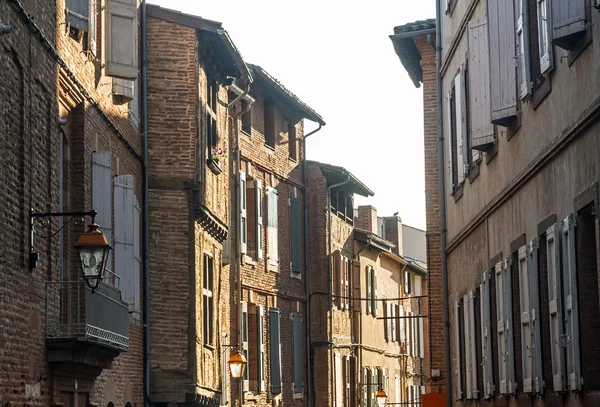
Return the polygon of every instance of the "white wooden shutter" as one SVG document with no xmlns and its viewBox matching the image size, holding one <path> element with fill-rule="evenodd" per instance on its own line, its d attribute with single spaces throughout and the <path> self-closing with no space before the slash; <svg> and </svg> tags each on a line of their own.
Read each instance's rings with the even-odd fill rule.
<svg viewBox="0 0 600 407">
<path fill-rule="evenodd" d="M 456 124 L 455 126 L 456 130 L 456 143 L 457 141 L 456 151 L 457 163 L 456 167 L 458 172 L 457 175 L 457 182 L 459 185 L 465 180 L 464 159 L 464 135 L 466 132 L 466 127 L 463 118 L 463 110 L 462 108 L 464 100 L 464 96 L 462 92 L 462 80 L 463 70 L 461 67 L 460 73 L 454 78 L 455 94 L 455 115 L 454 119 Z"/>
<path fill-rule="evenodd" d="M 335 367 L 334 365 L 335 377 L 335 407 L 343 407 L 343 402 L 342 391 L 343 387 L 342 368 L 342 362 L 341 357 L 338 353 L 334 353 L 334 359 Z"/>
<path fill-rule="evenodd" d="M 391 316 L 390 322 L 391 328 L 391 339 L 394 343 L 395 342 L 397 341 L 397 337 L 396 332 L 397 334 L 396 325 L 396 317 L 397 319 L 396 310 L 396 305 L 394 304 L 390 304 Z"/>
<path fill-rule="evenodd" d="M 240 251 L 243 255 L 247 253 L 247 219 L 246 196 L 247 192 L 246 185 L 246 174 L 240 170 L 239 175 L 239 189 L 238 194 L 239 198 L 238 202 L 239 206 L 239 218 L 240 240 Z"/>
<path fill-rule="evenodd" d="M 267 222 L 268 228 L 267 233 L 268 237 L 267 246 L 268 244 L 267 252 L 268 266 L 274 268 L 274 271 L 278 271 L 279 262 L 278 249 L 278 191 L 274 188 L 268 187 L 266 188 L 268 205 L 267 214 Z"/>
<path fill-rule="evenodd" d="M 263 225 L 263 213 L 262 186 L 262 182 L 259 180 L 255 180 L 254 182 L 255 200 L 254 198 L 255 205 L 256 243 L 256 259 L 263 259 L 262 247 Z"/>
<path fill-rule="evenodd" d="M 378 316 L 378 304 L 377 297 L 378 299 L 377 278 L 377 270 L 374 268 L 371 269 L 372 283 L 372 288 L 373 292 L 372 297 L 372 311 L 374 316 Z"/>
<path fill-rule="evenodd" d="M 454 324 L 455 342 L 454 346 L 455 350 L 455 367 L 454 371 L 456 379 L 456 399 L 463 399 L 462 374 L 463 367 L 461 364 L 461 343 L 460 318 L 460 314 L 461 310 L 459 301 L 455 301 L 454 308 Z"/>
<path fill-rule="evenodd" d="M 413 356 L 417 357 L 419 356 L 418 345 L 418 321 L 415 313 L 411 313 L 412 318 L 411 319 L 412 324 L 413 342 Z"/>
<path fill-rule="evenodd" d="M 566 363 L 568 378 L 569 390 L 574 391 L 580 391 L 582 386 L 581 374 L 579 321 L 577 276 L 575 232 L 576 222 L 575 216 L 571 214 L 563 221 L 563 292 L 566 345 Z"/>
<path fill-rule="evenodd" d="M 551 4 L 551 0 L 537 0 L 537 21 L 538 27 L 539 49 L 541 74 L 544 74 L 550 71 L 554 68 L 554 62 L 552 38 L 552 34 L 551 11 L 550 13 Z"/>
<path fill-rule="evenodd" d="M 366 276 L 365 278 L 366 282 L 365 287 L 366 285 L 366 311 L 367 315 L 375 314 L 372 310 L 372 269 L 370 266 L 366 266 L 365 271 L 366 269 Z"/>
<path fill-rule="evenodd" d="M 384 309 L 385 331 L 385 341 L 389 341 L 391 337 L 391 320 L 390 303 L 386 300 L 384 300 Z"/>
<path fill-rule="evenodd" d="M 343 272 L 344 282 L 343 280 L 344 296 L 343 301 L 344 309 L 349 310 L 350 308 L 350 295 L 349 278 L 351 271 L 352 263 L 353 262 L 346 257 L 343 257 Z"/>
<path fill-rule="evenodd" d="M 97 25 L 98 7 L 97 0 L 89 0 L 89 10 L 88 33 L 88 51 L 92 52 L 93 57 L 97 55 L 97 43 L 96 39 L 97 33 Z"/>
<path fill-rule="evenodd" d="M 485 270 L 480 288 L 481 297 L 480 301 L 481 317 L 481 338 L 483 383 L 483 395 L 485 399 L 493 397 L 494 391 L 493 368 L 492 358 L 491 317 L 490 277 L 489 272 Z"/>
<path fill-rule="evenodd" d="M 454 176 L 453 153 L 453 146 L 452 127 L 453 122 L 452 111 L 452 106 L 453 100 L 451 91 L 448 91 L 447 102 L 447 114 L 448 122 L 447 131 L 446 135 L 448 144 L 447 159 L 448 173 L 448 182 L 446 183 L 448 187 L 448 195 L 452 195 L 454 191 Z"/>
<path fill-rule="evenodd" d="M 398 404 L 402 402 L 401 391 L 401 384 L 400 377 L 399 375 L 395 375 L 395 403 Z"/>
<path fill-rule="evenodd" d="M 542 365 L 542 351 L 540 301 L 538 257 L 538 246 L 537 239 L 533 239 L 529 244 L 529 248 L 527 268 L 529 277 L 530 321 L 532 332 L 532 346 L 533 366 L 532 370 L 533 388 L 533 392 L 539 394 L 543 393 L 544 385 Z"/>
<path fill-rule="evenodd" d="M 113 184 L 111 166 L 112 160 L 112 156 L 111 152 L 94 152 L 92 155 L 92 208 L 98 212 L 95 221 L 100 227 L 110 245 L 113 246 L 113 230 L 112 226 L 113 218 L 112 213 L 113 191 Z M 109 273 L 113 271 L 113 251 L 109 251 L 106 269 Z"/>
<path fill-rule="evenodd" d="M 405 329 L 406 323 L 405 324 L 406 319 L 404 317 L 405 315 L 404 310 L 402 306 L 400 306 L 399 309 L 399 315 L 398 313 L 399 318 L 398 323 L 400 327 L 399 334 L 400 332 L 400 339 L 399 337 L 400 342 L 405 343 L 406 343 L 406 327 Z"/>
<path fill-rule="evenodd" d="M 249 335 L 248 318 L 248 305 L 245 301 L 241 303 L 242 307 L 242 353 L 249 363 L 249 352 L 248 339 Z M 243 383 L 243 391 L 249 391 L 249 374 L 250 364 L 248 363 L 244 372 Z"/>
<path fill-rule="evenodd" d="M 508 394 L 516 394 L 515 364 L 514 341 L 513 327 L 512 286 L 512 256 L 507 256 L 504 266 L 504 305 L 505 309 L 504 313 L 505 323 L 506 359 L 506 373 L 508 388 Z"/>
<path fill-rule="evenodd" d="M 137 0 L 106 0 L 106 34 L 105 32 L 106 44 L 105 67 L 107 76 L 116 77 L 134 80 L 138 78 L 138 61 L 137 38 L 138 32 L 137 9 Z"/>
<path fill-rule="evenodd" d="M 414 295 L 417 296 L 421 296 L 422 294 L 422 277 L 417 275 L 415 275 L 414 278 Z"/>
<path fill-rule="evenodd" d="M 120 278 L 120 286 L 123 300 L 129 304 L 130 311 L 134 311 L 136 299 L 136 284 L 135 274 L 140 274 L 135 272 L 135 227 L 134 222 L 135 214 L 134 175 L 121 175 L 114 178 L 114 220 L 115 226 L 114 243 L 115 268 L 114 271 Z"/>
<path fill-rule="evenodd" d="M 507 373 L 507 354 L 506 343 L 505 320 L 505 304 L 504 289 L 503 262 L 499 262 L 495 266 L 496 300 L 497 320 L 497 338 L 498 360 L 499 379 L 500 393 L 504 395 L 508 394 Z"/>
<path fill-rule="evenodd" d="M 531 318 L 530 287 L 529 289 L 530 279 L 528 267 L 529 247 L 525 245 L 519 248 L 518 255 L 518 266 L 520 294 L 520 312 L 521 334 L 522 373 L 523 375 L 523 391 L 529 394 L 533 392 L 533 363 Z"/>
<path fill-rule="evenodd" d="M 258 392 L 265 392 L 265 379 L 264 375 L 265 371 L 265 355 L 264 332 L 264 306 L 258 304 L 257 309 L 257 334 L 258 338 L 257 342 L 258 362 L 257 370 L 258 376 Z"/>
<path fill-rule="evenodd" d="M 418 322 L 419 342 L 419 355 L 420 359 L 425 357 L 424 336 L 424 322 L 422 317 L 420 317 L 419 319 L 418 317 Z"/>
<path fill-rule="evenodd" d="M 528 0 L 515 0 L 516 37 L 517 76 L 519 97 L 523 100 L 531 96 L 532 82 L 531 77 L 530 54 L 530 40 L 528 4 Z"/>
<path fill-rule="evenodd" d="M 468 116 L 467 105 L 468 101 L 467 88 L 467 67 L 465 63 L 461 67 L 459 78 L 460 87 L 457 89 L 457 93 L 460 93 L 460 105 L 457 98 L 456 112 L 460 114 L 460 133 L 458 133 L 459 140 L 458 147 L 462 161 L 458 161 L 459 174 L 462 174 L 462 181 L 469 174 L 469 158 L 470 150 L 468 134 Z"/>
<path fill-rule="evenodd" d="M 557 223 L 547 229 L 546 233 L 547 255 L 548 279 L 549 303 L 550 327 L 550 335 L 552 359 L 553 387 L 553 391 L 562 391 L 566 390 L 565 369 L 565 361 L 564 348 L 562 344 L 564 334 L 562 304 L 562 284 L 561 263 L 561 225 Z"/>
<path fill-rule="evenodd" d="M 465 347 L 464 351 L 465 353 L 466 388 L 466 399 L 478 399 L 477 374 L 478 366 L 476 356 L 475 329 L 474 298 L 474 294 L 472 291 L 463 296 L 463 316 L 464 318 L 463 331 Z"/>
</svg>

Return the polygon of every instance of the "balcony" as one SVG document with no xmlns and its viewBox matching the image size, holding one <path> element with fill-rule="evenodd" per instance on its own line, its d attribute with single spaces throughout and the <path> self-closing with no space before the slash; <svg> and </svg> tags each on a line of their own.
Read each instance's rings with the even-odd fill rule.
<svg viewBox="0 0 600 407">
<path fill-rule="evenodd" d="M 93 293 L 83 280 L 73 282 L 46 282 L 46 313 L 47 317 L 46 332 L 46 340 L 48 351 L 48 362 L 53 363 L 59 363 L 76 364 L 101 369 L 110 367 L 110 362 L 123 351 L 127 350 L 129 346 L 129 339 L 128 335 L 129 319 L 128 304 L 121 299 L 121 290 L 102 281 Z"/>
</svg>

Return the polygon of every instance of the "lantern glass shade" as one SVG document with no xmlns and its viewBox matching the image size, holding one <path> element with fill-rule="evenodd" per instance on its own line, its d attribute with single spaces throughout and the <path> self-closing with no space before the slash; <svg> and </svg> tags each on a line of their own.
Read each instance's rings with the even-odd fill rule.
<svg viewBox="0 0 600 407">
<path fill-rule="evenodd" d="M 230 370 L 231 376 L 236 379 L 239 379 L 243 377 L 247 362 L 245 357 L 241 353 L 237 352 L 230 356 L 228 362 Z"/>
<path fill-rule="evenodd" d="M 387 395 L 384 390 L 380 388 L 377 393 L 376 396 L 377 402 L 379 407 L 385 407 L 387 400 Z"/>
<path fill-rule="evenodd" d="M 104 271 L 108 262 L 109 253 L 111 248 L 107 241 L 105 236 L 102 232 L 98 230 L 99 225 L 93 224 L 88 226 L 89 230 L 81 236 L 79 240 L 75 246 L 78 250 L 82 268 L 83 278 L 91 288 L 96 288 L 103 277 Z"/>
</svg>

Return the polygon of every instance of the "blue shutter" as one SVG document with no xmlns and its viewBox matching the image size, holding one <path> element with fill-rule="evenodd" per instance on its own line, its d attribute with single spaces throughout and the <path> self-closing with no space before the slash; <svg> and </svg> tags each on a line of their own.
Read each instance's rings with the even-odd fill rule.
<svg viewBox="0 0 600 407">
<path fill-rule="evenodd" d="M 302 314 L 296 311 L 293 315 L 294 343 L 294 393 L 303 393 L 303 372 L 302 368 L 303 364 L 302 349 Z"/>
<path fill-rule="evenodd" d="M 258 392 L 265 392 L 264 371 L 264 359 L 265 355 L 264 334 L 264 307 L 261 305 L 257 305 L 257 354 L 258 358 L 257 363 L 257 372 Z"/>
<path fill-rule="evenodd" d="M 301 206 L 299 198 L 291 198 L 291 231 L 292 237 L 291 241 L 292 247 L 292 272 L 299 273 L 303 271 L 302 258 L 302 253 L 301 216 Z"/>
<path fill-rule="evenodd" d="M 87 32 L 89 27 L 89 0 L 66 0 L 66 15 L 67 23 L 73 28 L 79 29 Z"/>
<path fill-rule="evenodd" d="M 112 161 L 112 156 L 111 152 L 94 152 L 92 155 L 92 208 L 98 212 L 95 220 L 106 237 L 109 244 L 113 246 L 113 230 L 112 226 L 113 222 L 112 210 L 113 198 L 113 185 L 111 165 Z M 113 270 L 113 253 L 111 249 L 109 253 L 108 262 L 106 269 L 108 276 Z"/>
<path fill-rule="evenodd" d="M 270 372 L 271 394 L 280 394 L 282 389 L 281 376 L 281 362 L 280 339 L 280 310 L 277 308 L 270 308 Z"/>
</svg>

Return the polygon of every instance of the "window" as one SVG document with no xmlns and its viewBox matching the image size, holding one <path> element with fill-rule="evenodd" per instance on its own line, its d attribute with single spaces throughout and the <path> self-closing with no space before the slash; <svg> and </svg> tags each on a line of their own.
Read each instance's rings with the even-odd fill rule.
<svg viewBox="0 0 600 407">
<path fill-rule="evenodd" d="M 239 174 L 239 186 L 238 195 L 239 217 L 240 250 L 241 253 L 243 254 L 247 253 L 247 209 L 246 205 L 247 201 L 246 180 L 246 176 L 244 172 L 240 171 Z"/>
<path fill-rule="evenodd" d="M 463 342 L 464 338 L 463 333 L 464 320 L 462 315 L 463 299 L 454 302 L 454 347 L 455 353 L 454 351 L 455 366 L 454 373 L 456 377 L 456 399 L 463 399 L 464 395 L 463 387 L 464 379 L 464 365 Z"/>
<path fill-rule="evenodd" d="M 251 135 L 252 125 L 252 112 L 251 108 L 246 101 L 242 101 L 241 104 L 242 113 L 241 118 L 241 128 L 242 132 L 248 135 Z"/>
<path fill-rule="evenodd" d="M 257 349 L 257 392 L 265 392 L 265 352 L 264 329 L 265 324 L 264 317 L 264 308 L 261 304 L 256 307 L 257 331 Z"/>
<path fill-rule="evenodd" d="M 270 316 L 270 368 L 271 390 L 271 394 L 280 394 L 282 390 L 281 371 L 281 356 L 280 333 L 280 310 L 277 308 L 270 308 L 269 312 Z"/>
<path fill-rule="evenodd" d="M 449 122 L 448 153 L 449 182 L 450 194 L 458 198 L 456 194 L 464 181 L 469 169 L 469 153 L 467 134 L 467 112 L 466 77 L 466 66 L 463 65 L 454 79 L 452 83 L 452 87 L 448 95 L 448 118 Z"/>
<path fill-rule="evenodd" d="M 70 28 L 76 30 L 80 33 L 88 33 L 85 36 L 85 45 L 90 53 L 95 57 L 97 53 L 97 38 L 98 8 L 98 4 L 97 0 L 67 0 L 66 5 L 66 18 Z"/>
<path fill-rule="evenodd" d="M 203 299 L 203 320 L 204 344 L 213 346 L 213 318 L 214 314 L 213 299 L 213 258 L 207 255 L 204 255 L 203 260 L 203 287 L 202 291 Z"/>
<path fill-rule="evenodd" d="M 411 294 L 412 286 L 412 278 L 411 273 L 407 270 L 405 270 L 404 275 L 404 291 L 406 295 Z"/>
<path fill-rule="evenodd" d="M 420 276 L 415 275 L 414 278 L 414 295 L 417 296 L 421 296 L 422 294 L 422 277 Z"/>
<path fill-rule="evenodd" d="M 349 309 L 350 300 L 349 299 L 350 295 L 349 286 L 349 279 L 351 262 L 347 257 L 343 256 L 340 251 L 336 251 L 333 255 L 334 290 L 334 295 L 336 296 L 335 301 L 336 306 L 341 310 Z"/>
<path fill-rule="evenodd" d="M 263 258 L 262 238 L 263 234 L 263 211 L 262 182 L 259 180 L 248 180 L 246 190 L 247 238 L 247 252 L 256 259 L 258 260 Z"/>
<path fill-rule="evenodd" d="M 219 86 L 215 80 L 207 77 L 207 83 L 205 99 L 206 123 L 206 144 L 209 149 L 209 157 L 212 153 L 212 149 L 218 145 L 218 136 L 217 113 L 218 102 L 217 102 Z"/>
<path fill-rule="evenodd" d="M 102 225 L 102 230 L 109 244 L 113 247 L 113 192 L 112 161 L 112 153 L 108 151 L 92 152 L 92 207 L 97 211 L 97 215 L 95 219 L 97 224 Z M 113 256 L 113 252 L 109 251 L 106 268 L 106 274 L 114 280 Z M 131 228 L 126 233 L 132 233 Z"/>
<path fill-rule="evenodd" d="M 293 340 L 294 362 L 294 393 L 303 393 L 303 369 L 304 361 L 302 347 L 302 314 L 296 311 L 293 315 Z"/>
<path fill-rule="evenodd" d="M 278 239 L 278 191 L 274 188 L 270 187 L 266 187 L 267 201 L 267 266 L 268 270 L 277 272 L 279 268 Z"/>
<path fill-rule="evenodd" d="M 270 147 L 274 149 L 276 144 L 276 137 L 275 114 L 275 108 L 273 104 L 269 102 L 265 101 L 264 106 L 264 126 L 265 144 Z"/>
<path fill-rule="evenodd" d="M 335 384 L 335 407 L 344 407 L 343 392 L 344 383 L 343 374 L 343 369 L 342 365 L 343 361 L 339 353 L 334 353 L 334 362 Z"/>
<path fill-rule="evenodd" d="M 371 311 L 373 316 L 377 317 L 378 315 L 378 304 L 377 297 L 378 299 L 377 278 L 377 273 L 376 269 L 372 268 L 371 269 L 371 274 L 370 272 L 371 282 Z"/>
<path fill-rule="evenodd" d="M 290 123 L 288 123 L 288 140 L 289 154 L 289 158 L 295 161 L 297 160 L 297 143 L 296 130 L 296 126 Z"/>
</svg>

